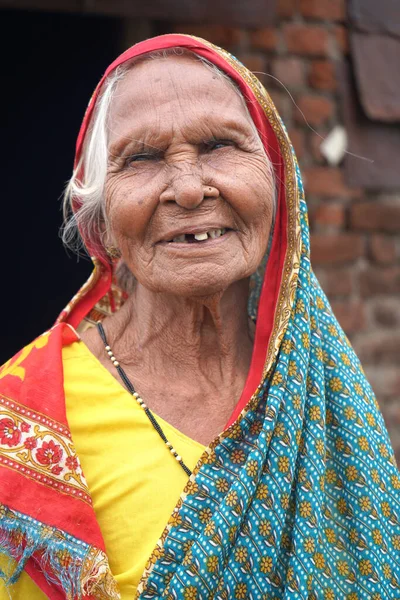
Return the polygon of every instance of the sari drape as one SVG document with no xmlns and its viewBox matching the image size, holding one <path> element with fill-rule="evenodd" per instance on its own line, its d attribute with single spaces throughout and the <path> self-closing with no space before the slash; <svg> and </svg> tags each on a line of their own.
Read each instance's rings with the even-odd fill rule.
<svg viewBox="0 0 400 600">
<path fill-rule="evenodd" d="M 138 589 L 138 598 L 178 600 L 217 599 L 381 600 L 400 598 L 400 574 L 399 473 L 378 404 L 355 355 L 311 269 L 307 209 L 298 164 L 284 126 L 263 86 L 241 63 L 225 51 L 198 38 L 168 34 L 131 47 L 109 67 L 90 101 L 77 143 L 76 161 L 77 165 L 104 78 L 119 65 L 146 52 L 180 46 L 207 58 L 228 74 L 239 85 L 275 170 L 278 202 L 274 233 L 269 255 L 252 278 L 248 314 L 257 320 L 252 363 L 241 398 L 224 432 L 211 443 L 196 466 L 149 560 Z M 13 578 L 24 568 L 51 598 L 117 598 L 100 531 L 91 507 L 90 494 L 77 464 L 66 416 L 62 383 L 61 346 L 77 339 L 75 329 L 85 317 L 90 322 L 118 309 L 124 295 L 113 282 L 113 268 L 99 242 L 86 243 L 96 265 L 92 276 L 61 314 L 55 326 L 6 364 L 0 372 L 0 499 L 1 505 L 0 548 L 18 561 Z"/>
</svg>

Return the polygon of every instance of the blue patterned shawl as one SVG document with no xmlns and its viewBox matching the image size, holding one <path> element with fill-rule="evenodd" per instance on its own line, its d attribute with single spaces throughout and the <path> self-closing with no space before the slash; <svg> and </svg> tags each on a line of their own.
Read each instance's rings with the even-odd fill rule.
<svg viewBox="0 0 400 600">
<path fill-rule="evenodd" d="M 148 564 L 138 592 L 140 599 L 165 598 L 169 600 L 216 599 L 261 600 L 392 600 L 400 597 L 400 477 L 379 407 L 357 357 L 331 310 L 329 303 L 311 268 L 308 218 L 300 171 L 284 127 L 263 87 L 235 58 L 214 47 L 251 88 L 278 138 L 286 169 L 286 195 L 289 229 L 291 210 L 295 217 L 292 236 L 288 234 L 288 254 L 292 243 L 291 264 L 286 261 L 287 279 L 283 276 L 280 290 L 282 301 L 278 301 L 262 379 L 251 400 L 232 424 L 206 451 L 190 479 Z M 254 315 L 261 286 L 257 273 L 249 313 Z"/>
</svg>

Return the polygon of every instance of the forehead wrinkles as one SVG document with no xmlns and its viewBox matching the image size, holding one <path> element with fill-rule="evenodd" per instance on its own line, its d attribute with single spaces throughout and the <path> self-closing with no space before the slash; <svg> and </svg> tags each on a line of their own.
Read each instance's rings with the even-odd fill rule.
<svg viewBox="0 0 400 600">
<path fill-rule="evenodd" d="M 177 124 L 198 125 L 199 118 L 204 120 L 204 126 L 208 125 L 207 121 L 211 115 L 223 120 L 224 115 L 239 118 L 242 123 L 251 122 L 242 98 L 227 81 L 205 67 L 202 63 L 187 57 L 170 57 L 148 61 L 134 65 L 123 80 L 118 85 L 110 107 L 109 126 L 110 141 L 114 141 L 129 130 L 154 129 L 166 124 L 165 119 Z"/>
</svg>

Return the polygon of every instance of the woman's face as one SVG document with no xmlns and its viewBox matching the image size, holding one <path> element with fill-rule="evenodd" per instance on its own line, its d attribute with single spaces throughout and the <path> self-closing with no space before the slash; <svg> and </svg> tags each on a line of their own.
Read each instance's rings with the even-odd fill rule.
<svg viewBox="0 0 400 600">
<path fill-rule="evenodd" d="M 234 282 L 250 276 L 257 268 L 267 248 L 273 210 L 273 184 L 265 153 L 241 99 L 229 83 L 194 59 L 180 56 L 146 61 L 135 65 L 117 86 L 110 112 L 109 161 L 106 185 L 106 208 L 110 225 L 109 240 L 120 249 L 124 261 L 139 282 L 152 291 L 188 296 L 203 296 L 223 291 Z"/>
</svg>

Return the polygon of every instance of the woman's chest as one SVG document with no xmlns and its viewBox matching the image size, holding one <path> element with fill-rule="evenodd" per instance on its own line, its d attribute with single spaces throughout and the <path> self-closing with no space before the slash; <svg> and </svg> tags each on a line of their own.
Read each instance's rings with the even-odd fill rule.
<svg viewBox="0 0 400 600">
<path fill-rule="evenodd" d="M 73 441 L 87 481 L 97 519 L 103 536 L 112 572 L 119 585 L 123 600 L 131 598 L 144 570 L 145 565 L 171 514 L 187 481 L 187 477 L 179 465 L 174 459 L 143 411 L 134 402 L 133 398 L 115 383 L 98 373 L 99 378 L 88 380 L 70 363 L 64 370 L 64 381 L 67 415 Z M 165 423 L 164 427 L 169 438 L 192 470 L 203 452 L 203 446 L 181 434 Z"/>
<path fill-rule="evenodd" d="M 192 440 L 196 440 L 200 444 L 207 445 L 223 432 L 240 397 L 245 382 L 241 380 L 237 386 L 229 385 L 218 388 L 210 386 L 199 386 L 192 377 L 158 382 L 154 382 L 153 378 L 137 377 L 135 379 L 135 387 L 146 404 L 155 416 L 162 419 Z"/>
</svg>

